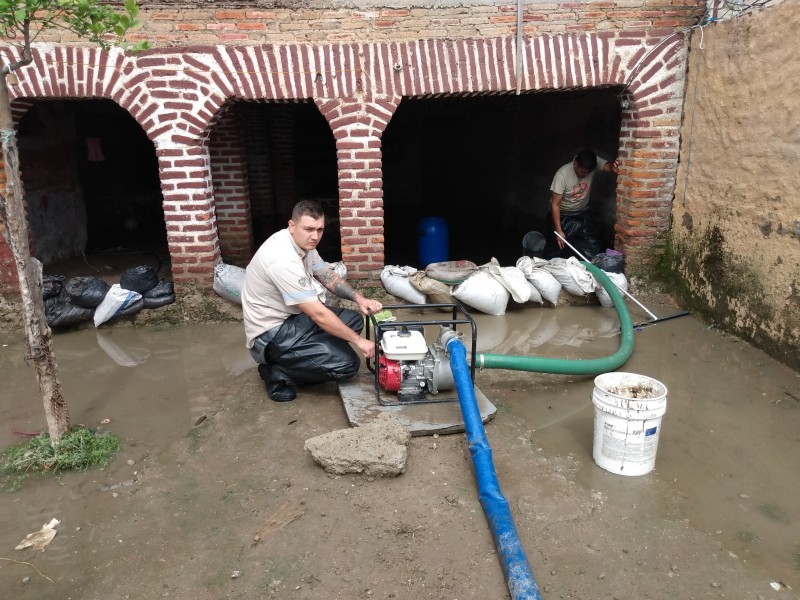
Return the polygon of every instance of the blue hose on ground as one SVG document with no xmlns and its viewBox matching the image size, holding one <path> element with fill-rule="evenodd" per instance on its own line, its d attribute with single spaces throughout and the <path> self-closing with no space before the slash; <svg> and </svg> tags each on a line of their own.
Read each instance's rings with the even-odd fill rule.
<svg viewBox="0 0 800 600">
<path fill-rule="evenodd" d="M 488 443 L 477 403 L 466 357 L 466 349 L 455 336 L 445 343 L 450 356 L 450 363 L 465 424 L 467 438 L 474 465 L 480 500 L 490 526 L 512 600 L 542 600 L 534 579 L 511 516 L 509 506 L 499 487 L 492 459 L 491 449 Z M 619 317 L 621 336 L 619 349 L 612 355 L 599 359 L 579 360 L 487 354 L 476 354 L 476 363 L 479 368 L 495 368 L 550 373 L 581 375 L 591 375 L 615 370 L 627 361 L 633 350 L 633 329 L 631 319 L 621 294 L 605 273 L 590 263 L 581 262 L 609 294 Z"/>
<path fill-rule="evenodd" d="M 450 356 L 450 363 L 465 424 L 466 434 L 474 465 L 479 494 L 479 498 L 491 530 L 512 600 L 540 600 L 541 597 L 517 533 L 508 504 L 500 489 L 493 463 L 491 449 L 488 443 L 475 396 L 464 345 L 454 336 L 445 344 Z"/>
</svg>

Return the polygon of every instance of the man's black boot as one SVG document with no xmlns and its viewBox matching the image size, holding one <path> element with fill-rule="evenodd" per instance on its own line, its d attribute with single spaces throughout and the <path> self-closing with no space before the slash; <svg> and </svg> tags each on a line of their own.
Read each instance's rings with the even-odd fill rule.
<svg viewBox="0 0 800 600">
<path fill-rule="evenodd" d="M 286 373 L 279 367 L 269 364 L 259 364 L 258 369 L 259 375 L 265 383 L 267 394 L 273 401 L 280 402 L 293 401 L 296 397 L 296 389 L 294 384 Z"/>
</svg>

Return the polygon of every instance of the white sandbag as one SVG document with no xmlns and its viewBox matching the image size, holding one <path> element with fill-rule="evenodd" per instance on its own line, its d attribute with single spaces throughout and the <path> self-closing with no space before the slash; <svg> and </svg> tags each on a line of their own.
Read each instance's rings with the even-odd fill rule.
<svg viewBox="0 0 800 600">
<path fill-rule="evenodd" d="M 483 270 L 479 270 L 462 283 L 453 289 L 452 295 L 463 303 L 484 313 L 497 316 L 504 315 L 510 295 L 507 289 L 489 273 Z"/>
<path fill-rule="evenodd" d="M 106 322 L 122 313 L 125 309 L 130 307 L 142 299 L 142 295 L 136 292 L 122 288 L 119 284 L 113 284 L 106 294 L 102 302 L 96 307 L 94 315 L 94 323 L 96 327 Z"/>
<path fill-rule="evenodd" d="M 455 302 L 451 293 L 453 289 L 449 285 L 429 277 L 428 277 L 424 271 L 418 271 L 409 276 L 409 280 L 414 288 L 425 295 L 427 304 L 454 304 Z M 445 307 L 440 307 L 439 311 L 448 312 L 452 309 Z"/>
<path fill-rule="evenodd" d="M 386 265 L 381 272 L 381 280 L 387 292 L 411 304 L 426 304 L 426 298 L 425 294 L 415 288 L 411 283 L 409 276 L 417 272 L 416 268 L 409 266 Z"/>
<path fill-rule="evenodd" d="M 540 267 L 547 263 L 547 260 L 537 257 L 533 257 L 523 256 L 518 259 L 515 266 L 520 269 L 527 278 L 533 269 Z"/>
<path fill-rule="evenodd" d="M 553 258 L 545 265 L 542 268 L 550 272 L 562 285 L 567 292 L 576 296 L 583 297 L 595 291 L 596 287 L 596 283 L 593 277 L 583 265 L 582 266 L 574 256 L 566 259 L 560 258 Z"/>
<path fill-rule="evenodd" d="M 490 262 L 482 266 L 504 287 L 508 290 L 515 302 L 520 303 L 526 303 L 530 298 L 530 287 L 524 274 L 521 270 L 516 267 L 501 267 L 496 258 L 492 258 Z"/>
<path fill-rule="evenodd" d="M 214 272 L 213 289 L 217 294 L 223 298 L 241 305 L 241 291 L 243 286 L 246 269 L 237 266 L 221 263 L 215 266 Z"/>
<path fill-rule="evenodd" d="M 347 275 L 347 270 L 346 266 L 343 261 L 340 261 L 332 263 L 326 263 L 327 267 L 332 270 L 343 279 L 346 279 Z"/>
<path fill-rule="evenodd" d="M 543 304 L 543 298 L 540 292 L 532 282 L 526 278 L 526 282 L 530 288 L 530 295 L 528 301 L 534 303 Z"/>
<path fill-rule="evenodd" d="M 597 287 L 596 292 L 598 299 L 603 307 L 613 307 L 613 302 L 610 296 L 603 286 L 598 282 L 596 282 Z M 628 284 L 627 279 L 623 273 L 619 273 L 605 272 L 609 279 L 619 288 L 626 291 L 628 290 Z"/>
<path fill-rule="evenodd" d="M 542 268 L 533 268 L 527 278 L 539 292 L 542 299 L 556 306 L 562 289 L 561 283 L 548 271 Z"/>
</svg>

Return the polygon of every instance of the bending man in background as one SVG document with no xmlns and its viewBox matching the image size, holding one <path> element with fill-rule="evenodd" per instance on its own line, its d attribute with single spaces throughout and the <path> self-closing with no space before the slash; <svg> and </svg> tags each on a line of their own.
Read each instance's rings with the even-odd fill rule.
<svg viewBox="0 0 800 600">
<path fill-rule="evenodd" d="M 574 157 L 573 161 L 562 166 L 556 173 L 550 188 L 551 192 L 551 211 L 554 229 L 557 233 L 565 238 L 590 260 L 600 252 L 601 241 L 598 227 L 590 213 L 589 202 L 592 182 L 596 173 L 602 171 L 618 173 L 618 161 L 609 162 L 596 156 L 592 150 L 583 150 Z M 563 251 L 565 246 L 564 242 L 556 236 L 556 242 L 559 249 Z"/>
</svg>

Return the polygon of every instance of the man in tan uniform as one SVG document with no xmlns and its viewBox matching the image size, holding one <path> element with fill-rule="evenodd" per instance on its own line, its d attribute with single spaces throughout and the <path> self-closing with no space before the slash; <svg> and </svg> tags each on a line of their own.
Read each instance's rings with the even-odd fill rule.
<svg viewBox="0 0 800 600">
<path fill-rule="evenodd" d="M 321 205 L 313 201 L 300 201 L 294 208 L 287 228 L 277 232 L 264 242 L 248 265 L 241 294 L 247 347 L 256 362 L 270 398 L 276 401 L 288 401 L 296 398 L 296 384 L 346 379 L 355 375 L 360 367 L 360 358 L 349 344 L 355 345 L 368 359 L 374 357 L 374 343 L 360 336 L 364 323 L 363 317 L 355 311 L 339 308 L 329 308 L 322 301 L 325 289 L 341 298 L 355 302 L 364 315 L 381 310 L 381 303 L 364 297 L 327 266 L 316 250 L 324 231 L 325 219 Z"/>
</svg>

